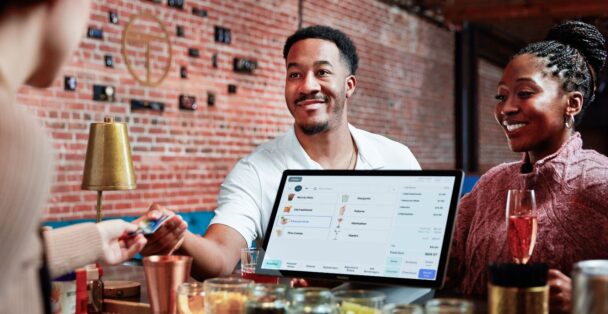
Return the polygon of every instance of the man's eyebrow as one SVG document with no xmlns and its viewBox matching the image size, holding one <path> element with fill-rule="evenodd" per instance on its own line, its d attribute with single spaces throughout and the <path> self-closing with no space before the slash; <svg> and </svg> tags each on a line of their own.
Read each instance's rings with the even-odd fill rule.
<svg viewBox="0 0 608 314">
<path fill-rule="evenodd" d="M 332 63 L 328 61 L 324 60 L 320 60 L 313 63 L 314 66 L 327 65 L 328 65 L 333 67 Z M 287 64 L 287 68 L 295 67 L 299 66 L 299 64 L 295 62 L 292 62 Z"/>
</svg>

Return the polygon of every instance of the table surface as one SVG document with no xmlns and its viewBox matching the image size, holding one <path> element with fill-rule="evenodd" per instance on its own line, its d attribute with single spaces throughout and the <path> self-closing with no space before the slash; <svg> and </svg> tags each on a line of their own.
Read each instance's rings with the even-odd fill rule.
<svg viewBox="0 0 608 314">
<path fill-rule="evenodd" d="M 103 281 L 109 281 L 113 280 L 120 281 L 133 281 L 141 283 L 141 292 L 139 302 L 144 303 L 148 303 L 148 297 L 144 271 L 143 266 L 136 263 L 128 263 L 120 265 L 104 266 Z M 474 303 L 475 308 L 475 312 L 480 314 L 487 313 L 487 301 L 484 299 L 474 299 L 466 298 Z M 463 298 L 462 296 L 451 291 L 446 291 L 440 290 L 435 292 L 435 298 Z M 291 278 L 281 278 L 280 282 L 283 284 L 289 285 Z M 189 280 L 195 282 L 196 280 L 192 278 Z"/>
</svg>

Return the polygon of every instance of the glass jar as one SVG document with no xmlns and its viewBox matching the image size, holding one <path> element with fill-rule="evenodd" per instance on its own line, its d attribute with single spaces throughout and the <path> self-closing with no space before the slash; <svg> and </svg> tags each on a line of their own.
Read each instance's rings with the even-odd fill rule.
<svg viewBox="0 0 608 314">
<path fill-rule="evenodd" d="M 332 294 L 328 288 L 298 288 L 296 289 L 292 289 L 289 295 L 289 299 L 290 303 L 287 310 L 288 314 L 336 314 L 336 308 L 334 303 Z"/>
<path fill-rule="evenodd" d="M 285 314 L 287 305 L 287 289 L 284 285 L 266 284 L 257 284 L 252 287 L 250 294 L 249 299 L 246 303 L 246 314 Z"/>
<path fill-rule="evenodd" d="M 346 314 L 378 314 L 382 313 L 382 310 L 386 296 L 382 293 L 377 291 L 363 290 L 340 290 L 333 293 L 335 303 L 336 303 L 339 309 L 339 313 Z"/>
<path fill-rule="evenodd" d="M 205 313 L 212 314 L 245 314 L 245 304 L 249 296 L 250 290 L 253 284 L 253 281 L 234 277 L 229 277 L 227 278 L 217 278 L 209 279 L 204 281 L 205 302 Z"/>
<path fill-rule="evenodd" d="M 473 314 L 473 306 L 472 302 L 466 300 L 453 298 L 439 298 L 430 300 L 426 303 L 425 308 L 427 314 Z"/>
<path fill-rule="evenodd" d="M 187 282 L 179 285 L 176 292 L 177 296 L 177 314 L 204 314 L 204 296 L 205 296 L 203 284 L 196 282 Z"/>
<path fill-rule="evenodd" d="M 386 314 L 424 314 L 424 311 L 422 306 L 417 304 L 387 304 L 383 309 L 383 313 Z"/>
</svg>

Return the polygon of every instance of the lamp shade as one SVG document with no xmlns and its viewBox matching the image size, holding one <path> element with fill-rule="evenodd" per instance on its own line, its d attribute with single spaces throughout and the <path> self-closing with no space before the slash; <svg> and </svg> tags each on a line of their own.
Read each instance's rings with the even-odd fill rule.
<svg viewBox="0 0 608 314">
<path fill-rule="evenodd" d="M 130 146 L 128 138 L 126 124 L 114 122 L 112 117 L 105 117 L 103 123 L 92 123 L 90 129 L 82 185 L 82 189 L 87 190 L 107 191 L 108 190 L 128 190 L 136 188 L 136 181 L 132 162 Z"/>
</svg>

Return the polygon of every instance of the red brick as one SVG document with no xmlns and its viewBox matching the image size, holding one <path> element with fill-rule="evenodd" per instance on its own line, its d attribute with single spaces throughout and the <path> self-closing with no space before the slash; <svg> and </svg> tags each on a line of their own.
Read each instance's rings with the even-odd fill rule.
<svg viewBox="0 0 608 314">
<path fill-rule="evenodd" d="M 285 105 L 283 91 L 285 72 L 281 49 L 284 41 L 298 27 L 298 1 L 230 1 L 186 2 L 186 10 L 180 11 L 147 1 L 94 0 L 91 25 L 104 28 L 103 41 L 84 38 L 71 61 L 48 90 L 19 88 L 18 102 L 32 110 L 50 131 L 58 151 L 57 170 L 59 174 L 46 210 L 48 219 L 71 219 L 94 216 L 96 192 L 80 190 L 89 123 L 102 120 L 104 115 L 113 114 L 127 120 L 137 178 L 142 181 L 135 191 L 112 191 L 103 196 L 113 215 L 144 213 L 152 202 L 160 201 L 174 209 L 195 210 L 211 210 L 215 207 L 219 186 L 236 161 L 260 144 L 284 132 L 294 123 Z M 391 138 L 409 146 L 424 168 L 448 168 L 454 166 L 453 70 L 454 34 L 377 0 L 351 0 L 335 1 L 311 0 L 303 2 L 303 25 L 327 24 L 341 29 L 351 36 L 358 46 L 361 59 L 357 90 L 349 105 L 349 119 L 356 126 Z M 133 14 L 148 11 L 161 18 L 171 36 L 173 63 L 165 80 L 156 87 L 142 86 L 129 74 L 121 50 L 122 31 Z M 232 73 L 232 58 L 237 56 L 255 58 L 260 66 L 252 76 Z M 92 88 L 96 83 L 116 86 L 117 100 L 113 103 L 92 101 Z M 131 112 L 130 99 L 163 101 L 166 106 L 163 114 L 146 110 Z M 213 42 L 213 25 L 229 27 L 234 38 L 230 46 Z M 200 108 L 194 112 L 178 110 L 179 94 L 196 95 Z M 63 75 L 75 75 L 78 80 L 78 91 L 69 93 L 63 90 Z M 194 17 L 189 11 L 194 6 L 209 10 L 209 18 Z M 120 25 L 108 24 L 107 15 L 111 8 L 119 13 Z M 103 65 L 103 55 L 109 53 L 115 57 L 115 67 L 111 70 Z M 197 59 L 186 56 L 188 47 L 198 47 L 202 56 Z M 209 90 L 217 95 L 215 107 L 206 107 L 206 101 Z M 187 38 L 177 38 L 174 31 L 177 24 L 184 25 Z M 227 84 L 238 84 L 238 95 L 227 95 Z M 179 78 L 179 65 L 188 66 L 188 79 Z M 211 68 L 211 55 L 218 53 L 219 69 Z M 487 167 L 498 161 L 498 155 L 482 159 Z M 495 140 L 493 132 L 480 139 L 483 143 Z M 137 64 L 138 73 L 142 74 L 143 64 Z M 495 76 L 484 76 L 483 80 L 494 80 Z M 162 55 L 155 60 L 162 61 L 166 56 Z M 141 49 L 128 49 L 141 54 Z"/>
</svg>

